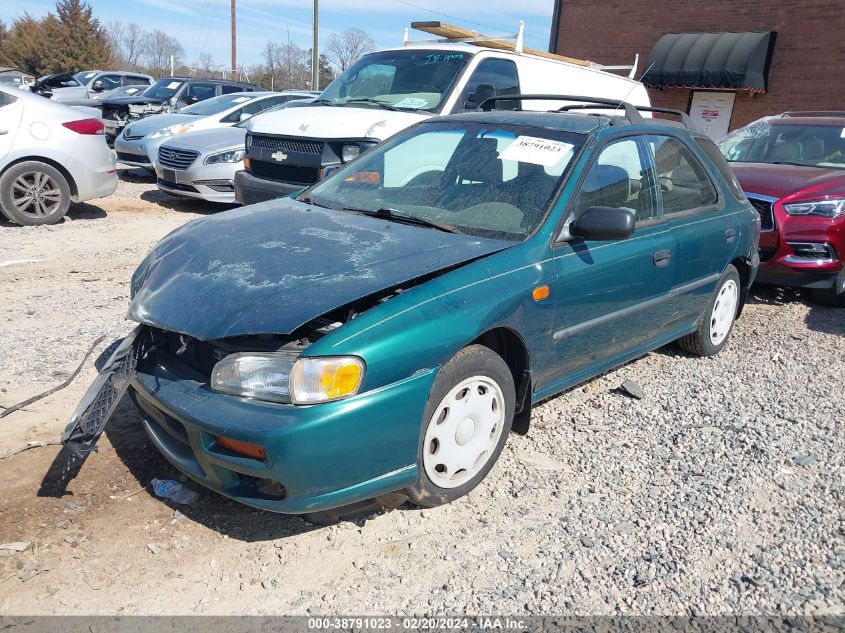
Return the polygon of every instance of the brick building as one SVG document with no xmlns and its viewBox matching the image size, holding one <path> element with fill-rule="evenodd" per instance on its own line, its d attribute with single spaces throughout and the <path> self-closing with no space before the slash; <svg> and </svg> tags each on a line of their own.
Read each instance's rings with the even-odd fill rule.
<svg viewBox="0 0 845 633">
<path fill-rule="evenodd" d="M 640 56 L 637 79 L 652 65 L 643 83 L 658 85 L 649 90 L 654 105 L 685 110 L 700 122 L 709 117 L 722 117 L 720 123 L 724 130 L 732 130 L 762 116 L 792 110 L 845 110 L 845 0 L 711 0 L 707 2 L 684 0 L 555 0 L 549 51 L 590 60 L 607 65 L 632 64 L 636 53 Z M 758 58 L 748 60 L 749 71 L 745 81 L 728 67 L 720 78 L 710 67 L 696 76 L 697 66 L 709 52 L 699 50 L 715 37 L 699 37 L 698 52 L 692 50 L 686 58 L 678 52 L 677 39 L 659 41 L 668 34 L 716 34 L 725 32 L 742 33 L 761 40 L 759 48 L 749 54 Z M 675 53 L 675 59 L 667 58 L 669 48 Z M 762 42 L 763 36 L 770 32 L 771 38 Z M 709 59 L 720 58 L 717 50 Z"/>
</svg>

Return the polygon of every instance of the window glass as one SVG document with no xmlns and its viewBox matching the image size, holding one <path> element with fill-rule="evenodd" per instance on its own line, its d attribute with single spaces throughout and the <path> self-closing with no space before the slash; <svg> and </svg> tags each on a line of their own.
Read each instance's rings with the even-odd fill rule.
<svg viewBox="0 0 845 633">
<path fill-rule="evenodd" d="M 183 101 L 193 101 L 195 100 L 199 102 L 212 98 L 216 95 L 216 86 L 213 84 L 190 84 L 182 98 Z"/>
<path fill-rule="evenodd" d="M 461 101 L 466 109 L 474 109 L 481 105 L 481 102 L 489 96 L 496 96 L 513 95 L 519 93 L 519 83 L 516 66 L 512 61 L 501 59 L 485 59 L 478 66 L 470 78 L 464 90 Z M 477 95 L 477 89 L 481 84 L 492 85 L 495 89 L 496 95 Z M 503 109 L 510 110 L 518 108 L 518 102 L 508 101 L 500 101 L 495 104 L 496 109 Z"/>
<path fill-rule="evenodd" d="M 657 217 L 656 191 L 651 171 L 647 163 L 643 162 L 639 144 L 634 138 L 627 138 L 615 142 L 602 149 L 597 160 L 592 166 L 586 176 L 575 204 L 575 217 L 591 207 L 598 206 L 629 208 L 634 212 L 637 223 Z"/>
<path fill-rule="evenodd" d="M 0 107 L 6 106 L 18 100 L 16 97 L 12 95 L 2 91 L 0 91 Z"/>
<path fill-rule="evenodd" d="M 342 105 L 353 101 L 382 103 L 386 107 L 407 110 L 437 111 L 448 96 L 457 77 L 472 57 L 472 53 L 435 51 L 422 49 L 386 51 L 365 55 L 333 81 L 320 95 L 319 101 Z"/>
<path fill-rule="evenodd" d="M 46 77 L 38 81 L 38 84 L 43 88 L 55 88 L 78 87 L 81 85 L 74 77 L 69 74 L 64 73 Z"/>
<path fill-rule="evenodd" d="M 111 90 L 120 86 L 121 84 L 121 79 L 120 75 L 100 75 L 95 81 L 100 81 L 102 84 L 102 90 Z"/>
<path fill-rule="evenodd" d="M 240 104 L 246 105 L 255 97 L 238 94 L 234 95 L 222 95 L 210 98 L 188 106 L 179 111 L 184 114 L 203 116 L 216 114 L 237 106 Z M 214 86 L 209 87 L 213 90 Z M 193 86 L 189 88 L 189 95 L 190 90 Z"/>
<path fill-rule="evenodd" d="M 130 85 L 150 85 L 150 79 L 146 77 L 134 75 L 124 75 L 123 85 L 129 86 Z"/>
<path fill-rule="evenodd" d="M 451 225 L 466 234 L 518 241 L 532 233 L 543 220 L 561 181 L 571 166 L 572 158 L 584 141 L 583 135 L 533 128 L 461 123 L 424 123 L 370 150 L 353 164 L 314 186 L 303 195 L 316 204 L 337 209 L 349 208 L 371 213 L 384 209 L 390 209 L 402 214 Z"/>
<path fill-rule="evenodd" d="M 143 92 L 143 96 L 158 99 L 171 99 L 183 85 L 185 81 L 169 78 L 164 78 L 151 85 L 150 87 Z"/>
<path fill-rule="evenodd" d="M 221 94 L 230 94 L 240 92 L 248 91 L 247 89 L 241 86 L 237 85 L 225 84 L 221 84 Z"/>
<path fill-rule="evenodd" d="M 676 214 L 716 204 L 718 200 L 718 194 L 704 168 L 688 147 L 679 138 L 653 135 L 648 138 L 654 157 L 656 171 L 661 194 L 663 214 L 665 216 Z"/>
<path fill-rule="evenodd" d="M 841 125 L 820 125 L 789 122 L 789 119 L 769 119 L 758 121 L 737 130 L 724 139 L 718 146 L 728 161 L 737 162 L 781 163 L 845 169 L 845 133 Z"/>
<path fill-rule="evenodd" d="M 745 195 L 735 175 L 716 145 L 711 139 L 704 137 L 695 137 L 696 142 L 711 160 L 719 173 L 726 182 L 733 195 L 740 201 L 745 201 Z"/>
</svg>

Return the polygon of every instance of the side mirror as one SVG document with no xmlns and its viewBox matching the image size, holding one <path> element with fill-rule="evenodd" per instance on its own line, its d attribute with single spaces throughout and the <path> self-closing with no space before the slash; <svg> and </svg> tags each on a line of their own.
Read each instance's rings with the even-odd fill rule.
<svg viewBox="0 0 845 633">
<path fill-rule="evenodd" d="M 466 102 L 466 109 L 474 109 L 481 106 L 486 100 L 492 97 L 495 97 L 497 93 L 495 86 L 491 84 L 479 84 L 476 89 L 475 93 L 469 95 Z"/>
<path fill-rule="evenodd" d="M 635 216 L 632 211 L 624 208 L 595 206 L 588 208 L 569 228 L 570 234 L 574 237 L 586 240 L 619 240 L 628 238 L 633 234 L 635 227 Z"/>
<path fill-rule="evenodd" d="M 193 96 L 186 96 L 183 101 L 188 105 L 191 105 L 198 102 L 199 101 L 197 97 Z"/>
<path fill-rule="evenodd" d="M 250 118 L 252 115 L 248 113 L 244 112 L 242 112 L 239 116 L 239 121 L 241 122 L 246 120 Z"/>
<path fill-rule="evenodd" d="M 104 89 L 104 85 L 102 81 L 100 80 L 96 80 L 92 83 L 91 90 L 94 92 L 102 92 Z"/>
</svg>

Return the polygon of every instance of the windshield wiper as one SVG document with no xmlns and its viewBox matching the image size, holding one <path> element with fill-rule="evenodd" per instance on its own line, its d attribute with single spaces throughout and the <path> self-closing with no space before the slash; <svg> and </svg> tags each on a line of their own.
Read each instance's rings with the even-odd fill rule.
<svg viewBox="0 0 845 633">
<path fill-rule="evenodd" d="M 402 109 L 394 106 L 385 101 L 369 98 L 356 98 L 352 99 L 348 99 L 344 102 L 345 104 L 352 103 L 358 103 L 373 104 L 388 110 L 395 111 L 401 111 Z"/>
<path fill-rule="evenodd" d="M 396 222 L 410 225 L 423 226 L 454 234 L 464 234 L 458 228 L 450 224 L 444 222 L 413 216 L 391 208 L 383 208 L 373 211 L 351 207 L 343 207 L 343 210 L 366 215 L 374 216 Z"/>
</svg>

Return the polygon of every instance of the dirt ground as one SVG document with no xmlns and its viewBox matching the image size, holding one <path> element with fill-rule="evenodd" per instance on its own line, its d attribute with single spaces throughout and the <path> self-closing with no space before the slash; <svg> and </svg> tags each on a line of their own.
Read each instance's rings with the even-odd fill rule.
<svg viewBox="0 0 845 633">
<path fill-rule="evenodd" d="M 264 614 L 392 611 L 419 614 L 431 609 L 551 611 L 574 613 L 724 613 L 777 611 L 782 603 L 799 612 L 842 613 L 842 529 L 836 534 L 843 483 L 841 400 L 818 404 L 818 418 L 778 427 L 785 437 L 800 427 L 802 445 L 826 467 L 816 473 L 789 466 L 798 483 L 784 492 L 772 484 L 769 499 L 785 494 L 783 504 L 801 504 L 801 486 L 820 491 L 819 537 L 808 528 L 806 544 L 798 535 L 783 569 L 804 558 L 818 581 L 806 595 L 797 580 L 784 590 L 774 580 L 766 590 L 745 582 L 736 599 L 729 579 L 740 578 L 751 559 L 725 544 L 724 571 L 709 557 L 709 570 L 689 562 L 687 570 L 663 580 L 641 567 L 640 547 L 658 532 L 669 534 L 675 515 L 641 520 L 610 511 L 606 524 L 585 518 L 593 505 L 626 498 L 624 474 L 609 483 L 603 476 L 623 454 L 647 460 L 655 430 L 625 428 L 631 412 L 672 425 L 672 415 L 682 416 L 670 383 L 639 404 L 614 392 L 622 379 L 631 377 L 648 386 L 675 381 L 716 412 L 723 401 L 701 386 L 703 371 L 725 376 L 731 364 L 742 358 L 744 375 L 765 385 L 766 394 L 748 397 L 746 410 L 766 410 L 765 399 L 789 401 L 791 383 L 764 382 L 768 363 L 791 379 L 803 375 L 802 354 L 835 364 L 816 376 L 815 393 L 841 393 L 844 319 L 830 310 L 819 311 L 799 299 L 754 301 L 737 327 L 729 353 L 709 365 L 672 353 L 655 353 L 538 408 L 533 435 L 513 438 L 490 477 L 499 481 L 448 507 L 422 512 L 405 508 L 362 522 L 317 528 L 302 519 L 256 511 L 205 491 L 193 506 L 175 506 L 154 497 L 149 479 L 179 477 L 147 441 L 131 406 L 125 400 L 99 444 L 100 450 L 82 462 L 67 459 L 57 446 L 37 447 L 9 456 L 31 442 L 55 442 L 110 346 L 133 327 L 125 318 L 130 274 L 152 245 L 174 228 L 209 211 L 210 204 L 173 201 L 155 191 L 142 175 L 127 172 L 116 196 L 75 207 L 62 225 L 27 230 L 0 223 L 0 402 L 5 408 L 65 380 L 97 337 L 105 335 L 70 386 L 0 420 L 0 543 L 28 542 L 22 552 L 0 551 L 0 614 Z M 768 464 L 749 470 L 746 481 L 754 480 L 749 516 L 778 471 L 795 454 L 790 446 Z M 727 541 L 736 519 L 727 514 L 670 537 Z M 771 350 L 749 341 L 775 324 L 791 324 L 778 352 L 795 364 L 777 365 Z M 746 414 L 739 404 L 728 414 L 699 418 L 710 438 Z M 790 515 L 775 508 L 770 529 L 757 530 L 756 540 L 777 542 Z M 632 495 L 645 500 L 666 476 L 666 470 Z M 630 591 L 612 589 L 614 568 L 631 583 Z M 676 515 L 687 518 L 690 496 Z M 694 441 L 685 436 L 678 441 L 697 451 Z M 737 491 L 723 498 L 725 505 L 745 492 Z M 737 448 L 737 457 L 749 454 L 750 444 Z"/>
</svg>

